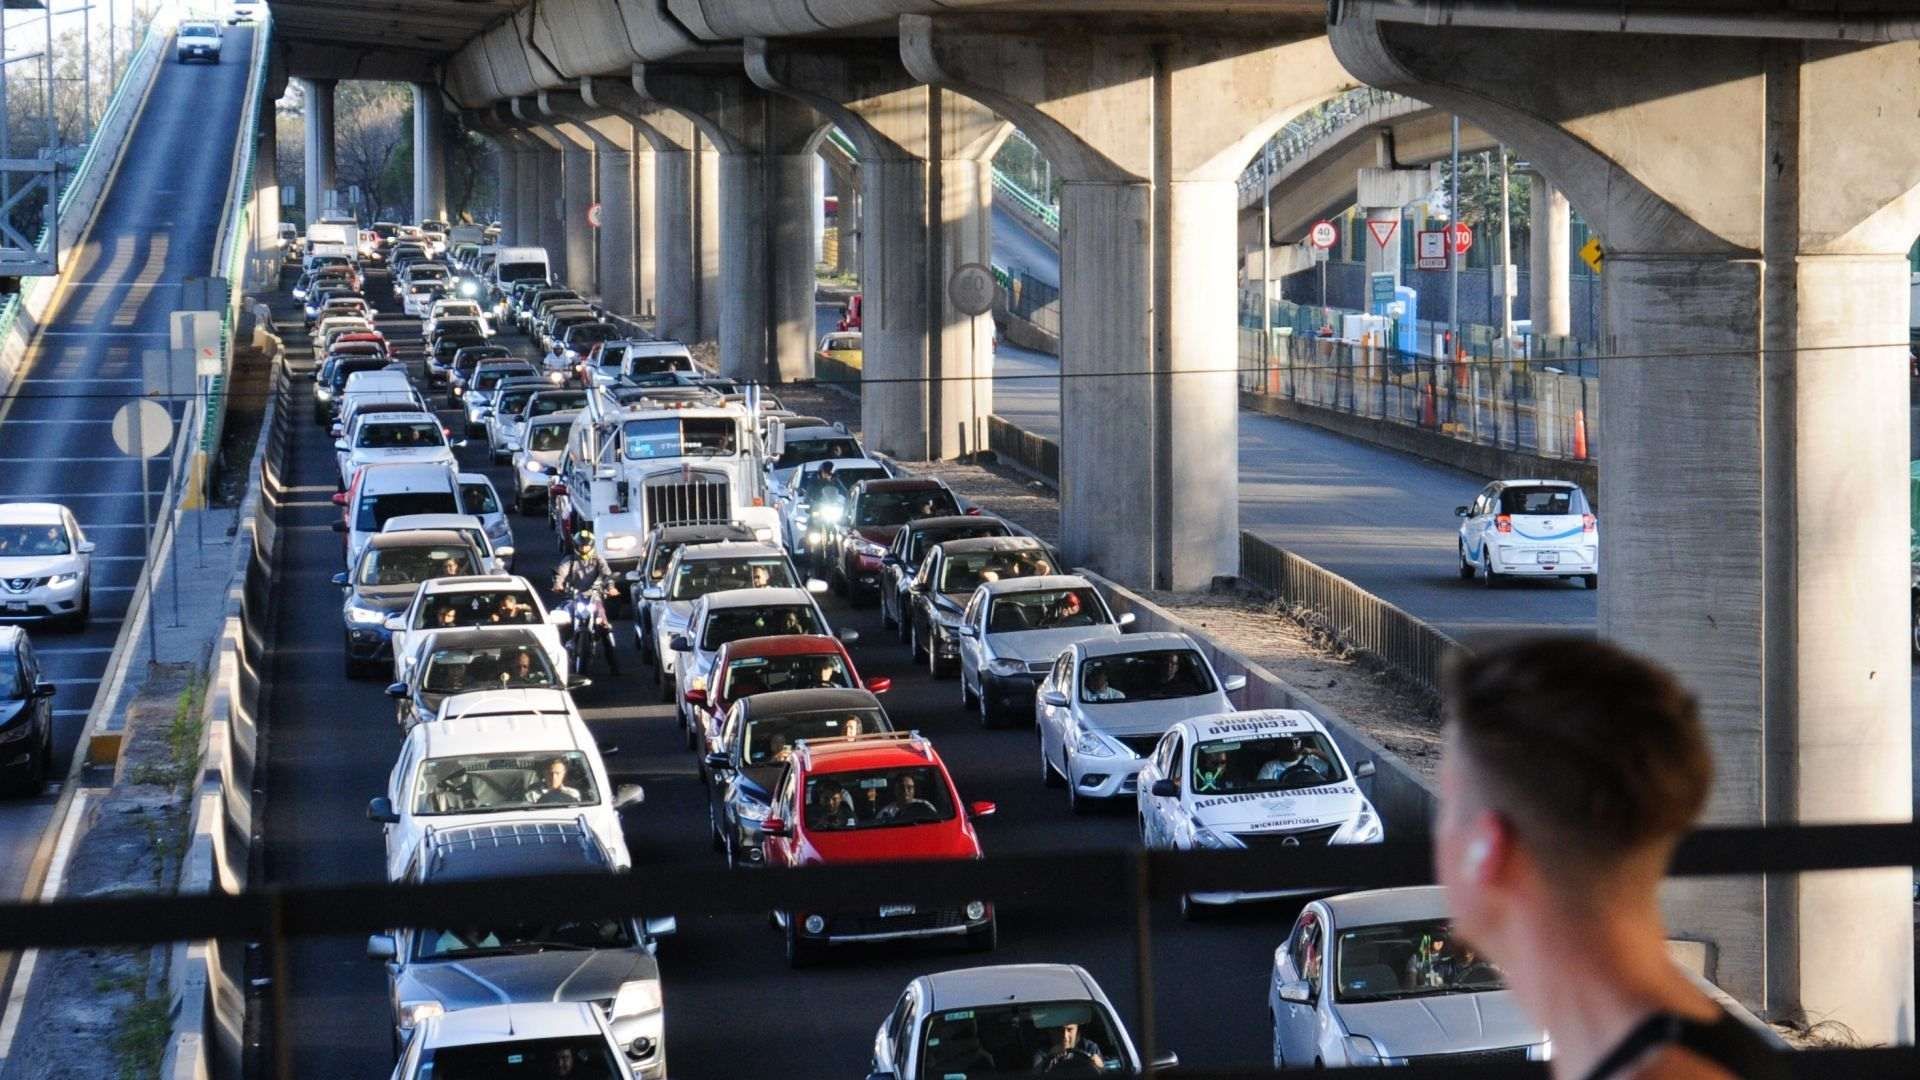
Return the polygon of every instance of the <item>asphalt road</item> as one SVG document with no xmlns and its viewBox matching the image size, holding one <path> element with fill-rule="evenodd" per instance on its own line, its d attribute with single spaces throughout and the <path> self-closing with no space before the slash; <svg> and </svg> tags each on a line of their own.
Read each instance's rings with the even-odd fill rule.
<svg viewBox="0 0 1920 1080">
<path fill-rule="evenodd" d="M 861 1075 L 874 1030 L 907 980 L 919 973 L 986 962 L 1077 961 L 1087 966 L 1132 1019 L 1132 940 L 1122 925 L 1096 926 L 1003 908 L 1001 948 L 989 958 L 965 954 L 945 945 L 853 950 L 816 969 L 796 974 L 783 965 L 780 940 L 763 919 L 678 912 L 682 932 L 662 950 L 672 1075 L 725 1078 Z M 363 818 L 367 799 L 380 791 L 399 743 L 381 682 L 348 682 L 341 677 L 339 591 L 327 581 L 340 561 L 330 446 L 303 413 L 292 446 L 293 499 L 289 506 L 268 745 L 266 874 L 272 882 L 292 885 L 377 880 L 382 872 L 380 833 Z M 981 827 L 988 853 L 1066 851 L 1127 846 L 1136 834 L 1130 809 L 1075 819 L 1037 777 L 1037 745 L 1029 732 L 983 731 L 959 707 L 955 682 L 935 682 L 880 630 L 873 609 L 854 612 L 832 599 L 828 617 L 866 635 L 851 649 L 864 675 L 892 675 L 896 685 L 884 700 L 896 723 L 931 735 L 967 798 L 996 800 L 1001 811 Z M 1171 908 L 1155 913 L 1160 1041 L 1195 1063 L 1264 1062 L 1269 1040 L 1264 993 L 1272 949 L 1285 934 L 1292 911 L 1267 905 L 1196 926 L 1182 925 Z M 639 875 L 654 875 L 719 859 L 706 846 L 704 793 L 667 707 L 655 703 L 648 671 L 628 646 L 617 679 L 601 669 L 577 699 L 603 747 L 615 781 L 644 784 L 647 801 L 627 817 L 628 841 Z M 384 975 L 357 940 L 317 940 L 298 944 L 291 958 L 291 1040 L 298 1075 L 375 1076 L 388 1068 Z M 543 587 L 559 553 L 542 517 L 515 517 L 518 570 Z M 306 366 L 305 344 L 284 298 L 278 305 L 296 369 Z M 416 328 L 389 316 L 382 328 L 398 342 Z M 374 274 L 369 293 L 379 299 L 385 276 Z M 467 466 L 480 464 L 479 452 L 461 451 Z M 504 469 L 487 468 L 503 488 Z"/>
<path fill-rule="evenodd" d="M 168 347 L 168 322 L 182 279 L 210 272 L 243 99 L 252 29 L 230 28 L 225 60 L 217 65 L 163 65 L 85 246 L 63 256 L 68 278 L 58 307 L 31 348 L 11 393 L 0 405 L 0 502 L 56 501 L 68 505 L 94 543 L 91 623 L 82 634 L 37 626 L 29 631 L 50 679 L 57 685 L 55 777 L 64 776 L 100 684 L 145 557 L 139 466 L 119 453 L 110 436 L 110 418 L 143 389 L 143 352 Z M 0 896 L 18 896 L 55 803 L 51 792 L 36 799 L 0 802 Z M 149 466 L 156 508 L 167 470 L 162 460 Z"/>
</svg>

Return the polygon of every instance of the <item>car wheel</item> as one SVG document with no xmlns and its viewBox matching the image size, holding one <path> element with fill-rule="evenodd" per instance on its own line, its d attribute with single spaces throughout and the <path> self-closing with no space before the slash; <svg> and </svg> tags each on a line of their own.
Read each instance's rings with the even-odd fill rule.
<svg viewBox="0 0 1920 1080">
<path fill-rule="evenodd" d="M 1459 560 L 1458 573 L 1461 580 L 1470 580 L 1476 575 L 1476 568 L 1467 558 L 1463 544 L 1458 549 Z"/>
<path fill-rule="evenodd" d="M 923 658 L 918 626 L 917 622 L 909 622 L 906 626 L 904 631 L 909 647 L 911 660 L 916 663 L 920 662 Z M 1920 602 L 1916 602 L 1916 643 L 1917 655 L 1920 655 Z"/>
<path fill-rule="evenodd" d="M 971 710 L 976 706 L 977 698 L 968 687 L 964 673 L 964 669 L 961 670 L 959 680 L 960 695 L 963 710 Z"/>
<path fill-rule="evenodd" d="M 665 670 L 663 665 L 655 664 L 656 676 L 659 687 L 659 697 L 661 702 L 674 702 L 676 691 L 673 679 Z"/>
<path fill-rule="evenodd" d="M 1597 590 L 1598 584 L 1598 574 L 1590 574 L 1581 576 L 1581 581 L 1588 590 Z"/>
<path fill-rule="evenodd" d="M 841 572 L 841 568 L 836 564 L 831 570 L 829 579 L 832 592 L 836 595 L 851 600 L 851 590 L 849 581 Z"/>
<path fill-rule="evenodd" d="M 966 936 L 966 947 L 970 952 L 992 952 L 997 946 L 997 916 L 981 928 L 968 932 Z"/>
<path fill-rule="evenodd" d="M 897 613 L 893 624 L 899 641 L 904 644 L 909 642 L 912 628 L 906 609 L 904 601 L 900 601 L 897 606 Z"/>
<path fill-rule="evenodd" d="M 1490 551 L 1483 556 L 1483 570 L 1484 576 L 1483 583 L 1485 588 L 1492 589 L 1499 587 L 1502 577 L 1493 569 Z"/>
<path fill-rule="evenodd" d="M 896 631 L 897 625 L 888 612 L 888 606 L 882 593 L 879 605 L 879 621 L 883 630 L 890 631 Z"/>
<path fill-rule="evenodd" d="M 974 696 L 978 706 L 979 722 L 982 729 L 992 729 L 999 726 L 1000 716 L 985 694 L 984 680 L 980 692 Z"/>
<path fill-rule="evenodd" d="M 1189 922 L 1200 922 L 1205 920 L 1210 913 L 1210 906 L 1193 901 L 1191 894 L 1182 893 L 1179 899 L 1179 913 L 1182 919 Z"/>
<path fill-rule="evenodd" d="M 799 969 L 811 966 L 818 961 L 819 945 L 802 937 L 798 931 L 798 918 L 789 915 L 785 921 L 785 950 L 788 966 L 793 969 Z"/>
<path fill-rule="evenodd" d="M 1064 773 L 1056 770 L 1047 757 L 1045 750 L 1044 737 L 1040 739 L 1040 752 L 1039 756 L 1043 785 L 1048 788 L 1059 788 L 1065 785 Z"/>
</svg>

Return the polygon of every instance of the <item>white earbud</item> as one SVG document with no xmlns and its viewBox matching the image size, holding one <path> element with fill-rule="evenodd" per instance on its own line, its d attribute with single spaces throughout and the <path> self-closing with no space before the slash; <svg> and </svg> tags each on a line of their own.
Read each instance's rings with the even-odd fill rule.
<svg viewBox="0 0 1920 1080">
<path fill-rule="evenodd" d="M 1488 841 L 1483 838 L 1472 841 L 1466 850 L 1463 862 L 1463 872 L 1469 876 L 1477 873 L 1490 853 L 1490 847 Z"/>
</svg>

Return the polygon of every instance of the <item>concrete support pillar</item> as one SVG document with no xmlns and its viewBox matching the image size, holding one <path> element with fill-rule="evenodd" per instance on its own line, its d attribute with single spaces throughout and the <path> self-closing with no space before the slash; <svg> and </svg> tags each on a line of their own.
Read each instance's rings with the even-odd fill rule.
<svg viewBox="0 0 1920 1080">
<path fill-rule="evenodd" d="M 697 291 L 697 341 L 719 344 L 723 286 L 721 221 L 722 211 L 720 154 L 703 134 L 696 133 L 696 149 L 690 158 L 691 232 L 694 277 Z"/>
<path fill-rule="evenodd" d="M 815 183 L 810 142 L 824 122 L 811 109 L 791 99 L 766 93 L 740 74 L 645 64 L 634 67 L 634 89 L 641 95 L 684 112 L 719 152 L 718 233 L 721 282 L 718 336 L 721 372 L 731 377 L 782 382 L 813 377 L 814 294 L 811 225 Z M 696 185 L 704 187 L 704 176 L 696 174 Z M 704 204 L 698 217 L 704 233 Z"/>
<path fill-rule="evenodd" d="M 278 265 L 281 186 L 277 168 L 277 127 L 273 109 L 262 109 L 257 132 L 254 202 L 254 248 L 264 283 L 272 283 Z"/>
<path fill-rule="evenodd" d="M 511 103 L 514 113 L 552 147 L 559 160 L 558 177 L 548 185 L 553 197 L 551 207 L 543 208 L 543 235 L 552 265 L 564 284 L 585 296 L 597 296 L 598 288 L 595 238 L 588 214 L 596 193 L 594 142 L 573 123 L 554 120 L 541 112 L 537 98 L 518 98 Z"/>
<path fill-rule="evenodd" d="M 1570 202 L 1543 173 L 1531 173 L 1529 307 L 1533 335 L 1566 337 L 1570 333 Z"/>
<path fill-rule="evenodd" d="M 635 226 L 643 234 L 637 251 L 650 252 L 651 266 L 639 275 L 652 284 L 640 287 L 640 303 L 655 315 L 657 336 L 690 344 L 717 339 L 717 264 L 711 303 L 703 292 L 697 192 L 700 138 L 691 121 L 682 113 L 638 94 L 629 80 L 594 78 L 581 81 L 581 97 L 587 104 L 616 113 L 633 124 L 636 134 L 647 143 L 651 152 L 638 155 L 635 199 L 642 200 L 650 187 L 651 205 L 636 205 Z M 636 256 L 637 271 L 646 256 Z M 705 328 L 709 311 L 713 328 Z"/>
<path fill-rule="evenodd" d="M 1364 247 L 1364 263 L 1370 285 L 1374 273 L 1392 274 L 1396 287 L 1401 281 L 1403 231 L 1399 226 L 1403 210 L 1401 206 L 1365 208 L 1360 240 Z M 1375 222 L 1392 224 L 1392 231 L 1383 245 L 1375 235 Z"/>
<path fill-rule="evenodd" d="M 1354 84 L 1320 36 L 1289 38 L 1269 20 L 1225 16 L 1198 23 L 1168 19 L 972 19 L 908 16 L 901 20 L 901 56 L 914 76 L 982 101 L 1032 137 L 1062 177 L 1061 492 L 1062 544 L 1069 563 L 1088 565 L 1124 582 L 1176 589 L 1197 588 L 1238 569 L 1238 497 L 1228 478 L 1239 476 L 1235 379 L 1237 275 L 1235 180 L 1264 139 L 1304 108 Z M 868 186 L 869 220 L 879 193 Z"/>
<path fill-rule="evenodd" d="M 633 259 L 634 314 L 639 317 L 651 318 L 657 315 L 656 296 L 658 277 L 658 255 L 655 239 L 658 229 L 658 153 L 636 132 L 633 155 L 631 211 L 628 237 Z"/>
<path fill-rule="evenodd" d="M 302 79 L 304 107 L 304 213 L 307 224 L 318 221 L 328 208 L 330 196 L 337 184 L 336 175 L 334 101 L 335 80 Z"/>
<path fill-rule="evenodd" d="M 540 246 L 542 242 L 541 225 L 543 214 L 545 183 L 543 176 L 543 160 L 546 156 L 546 147 L 529 134 L 522 133 L 516 139 L 513 157 L 517 177 L 515 206 L 513 211 L 514 243 L 524 246 Z"/>
<path fill-rule="evenodd" d="M 445 157 L 447 139 L 445 117 L 438 87 L 430 84 L 414 84 L 412 125 L 413 147 L 413 200 L 415 220 L 447 220 Z"/>
<path fill-rule="evenodd" d="M 614 312 L 631 316 L 638 313 L 635 290 L 633 148 L 636 134 L 631 122 L 606 110 L 590 105 L 575 91 L 542 91 L 538 96 L 539 111 L 549 117 L 568 121 L 572 130 L 591 139 L 596 186 L 589 202 L 600 206 L 598 227 L 587 224 L 597 246 L 595 277 L 601 302 Z"/>
<path fill-rule="evenodd" d="M 1596 442 L 1603 487 L 1599 632 L 1673 668 L 1700 697 L 1717 769 L 1708 820 L 1731 825 L 1909 821 L 1913 810 L 1909 661 L 1906 337 L 1907 250 L 1920 228 L 1920 160 L 1867 150 L 1920 141 L 1913 82 L 1885 75 L 1920 63 L 1920 46 L 1434 28 L 1378 24 L 1366 6 L 1350 6 L 1331 32 L 1342 62 L 1363 79 L 1469 117 L 1544 169 L 1607 239 L 1608 325 Z M 1715 982 L 1769 1018 L 1841 1022 L 1863 1043 L 1911 1043 L 1914 1033 L 1912 877 L 1902 869 L 1684 879 L 1668 884 L 1665 906 L 1674 935 L 1708 944 Z M 1672 512 L 1635 513 L 1655 502 Z"/>
<path fill-rule="evenodd" d="M 1438 166 L 1428 169 L 1407 169 L 1394 166 L 1392 139 L 1384 132 L 1378 137 L 1376 152 L 1378 167 L 1359 169 L 1357 178 L 1356 204 L 1364 213 L 1363 234 L 1356 239 L 1364 245 L 1364 260 L 1370 283 L 1372 273 L 1391 273 L 1396 286 L 1401 283 L 1404 229 L 1401 225 L 1404 208 L 1426 197 L 1439 183 Z M 1377 227 L 1388 235 L 1383 243 L 1375 236 L 1375 223 L 1385 223 Z"/>
</svg>

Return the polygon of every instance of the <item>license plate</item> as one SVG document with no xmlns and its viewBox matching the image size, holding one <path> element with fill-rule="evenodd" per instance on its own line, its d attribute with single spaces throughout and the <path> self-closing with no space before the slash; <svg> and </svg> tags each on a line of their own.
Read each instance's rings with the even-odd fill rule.
<svg viewBox="0 0 1920 1080">
<path fill-rule="evenodd" d="M 915 914 L 916 910 L 915 905 L 901 904 L 886 905 L 879 908 L 879 916 L 883 918 Z"/>
<path fill-rule="evenodd" d="M 25 614 L 28 610 L 28 604 L 23 601 L 6 601 L 4 607 L 4 611 L 9 614 Z"/>
<path fill-rule="evenodd" d="M 1535 554 L 1537 563 L 1548 565 L 1557 564 L 1558 560 L 1557 552 L 1540 552 Z"/>
</svg>

